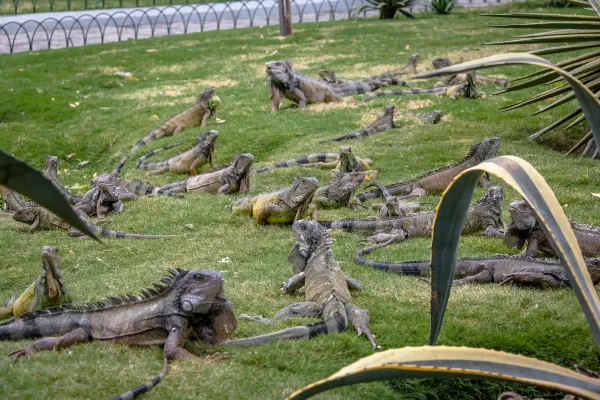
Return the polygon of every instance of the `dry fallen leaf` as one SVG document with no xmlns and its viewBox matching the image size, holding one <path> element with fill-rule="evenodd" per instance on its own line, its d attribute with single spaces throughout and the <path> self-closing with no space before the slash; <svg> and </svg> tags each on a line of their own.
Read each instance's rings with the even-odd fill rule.
<svg viewBox="0 0 600 400">
<path fill-rule="evenodd" d="M 408 43 L 405 47 L 406 50 L 409 50 L 410 49 L 410 45 Z"/>
<path fill-rule="evenodd" d="M 65 168 L 63 171 L 64 173 L 68 173 L 69 171 L 69 170 Z"/>
<path fill-rule="evenodd" d="M 76 108 L 78 106 L 76 104 L 70 103 L 69 102 L 69 106 L 73 108 Z"/>
<path fill-rule="evenodd" d="M 76 153 L 70 153 L 72 154 L 68 154 L 66 157 L 70 159 L 71 158 L 75 157 L 76 155 Z"/>
<path fill-rule="evenodd" d="M 149 49 L 145 51 L 148 53 L 154 53 L 158 51 L 157 49 Z"/>
<path fill-rule="evenodd" d="M 192 224 L 186 224 L 185 223 L 184 228 L 191 230 L 195 229 L 194 228 L 194 225 Z"/>
<path fill-rule="evenodd" d="M 96 171 L 93 175 L 93 178 L 97 178 L 98 174 Z"/>
<path fill-rule="evenodd" d="M 274 50 L 273 52 L 268 55 L 273 56 L 278 53 L 278 50 Z"/>
<path fill-rule="evenodd" d="M 155 121 L 159 119 L 157 115 L 153 115 L 151 116 L 150 116 L 149 120 L 151 121 Z"/>
<path fill-rule="evenodd" d="M 216 118 L 216 123 L 218 124 L 222 124 L 226 122 L 225 120 L 222 120 L 218 118 Z"/>
<path fill-rule="evenodd" d="M 18 72 L 24 72 L 24 70 L 20 68 L 19 70 L 18 68 Z"/>
<path fill-rule="evenodd" d="M 50 100 L 54 102 L 56 100 L 54 98 L 50 98 L 52 99 Z"/>
<path fill-rule="evenodd" d="M 77 73 L 76 76 L 81 77 L 86 75 L 87 74 L 80 72 L 82 73 Z"/>
</svg>

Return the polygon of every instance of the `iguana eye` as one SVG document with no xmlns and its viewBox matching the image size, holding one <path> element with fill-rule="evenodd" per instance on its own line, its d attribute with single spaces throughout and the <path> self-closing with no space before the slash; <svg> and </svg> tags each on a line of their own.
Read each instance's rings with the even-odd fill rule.
<svg viewBox="0 0 600 400">
<path fill-rule="evenodd" d="M 306 224 L 304 223 L 303 222 L 300 226 L 301 230 L 306 230 L 307 228 Z"/>
<path fill-rule="evenodd" d="M 194 278 L 196 281 L 202 281 L 204 280 L 204 276 L 202 275 L 195 275 Z"/>
</svg>

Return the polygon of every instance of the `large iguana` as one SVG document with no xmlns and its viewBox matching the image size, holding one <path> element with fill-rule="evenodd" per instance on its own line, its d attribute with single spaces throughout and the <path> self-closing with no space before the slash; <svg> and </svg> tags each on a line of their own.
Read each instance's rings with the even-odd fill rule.
<svg viewBox="0 0 600 400">
<path fill-rule="evenodd" d="M 383 219 L 350 219 L 334 221 L 319 221 L 320 224 L 329 229 L 341 229 L 347 231 L 356 231 L 368 233 L 380 232 L 368 238 L 368 242 L 383 243 L 403 240 L 409 237 L 431 237 L 433 225 L 435 218 L 435 210 L 405 215 L 400 217 Z M 483 231 L 488 236 L 495 237 L 499 235 L 498 231 L 505 229 L 502 219 L 503 191 L 501 186 L 491 186 L 483 197 L 469 207 L 463 228 L 462 234 L 470 234 Z"/>
<path fill-rule="evenodd" d="M 47 158 L 45 169 L 43 172 L 46 177 L 54 183 L 71 205 L 74 205 L 80 202 L 82 198 L 74 195 L 68 190 L 63 186 L 58 177 L 57 157 L 50 154 Z"/>
<path fill-rule="evenodd" d="M 282 287 L 282 292 L 291 292 L 304 287 L 305 302 L 292 303 L 281 310 L 270 320 L 260 317 L 242 315 L 238 318 L 268 323 L 278 321 L 293 316 L 298 316 L 322 318 L 322 322 L 304 326 L 298 326 L 271 333 L 248 338 L 226 341 L 225 345 L 258 345 L 276 340 L 287 339 L 310 339 L 320 334 L 337 333 L 346 330 L 349 323 L 353 325 L 359 335 L 365 335 L 375 349 L 377 346 L 369 328 L 369 313 L 351 303 L 350 289 L 360 289 L 360 283 L 344 275 L 332 253 L 332 242 L 326 230 L 315 221 L 295 221 L 292 228 L 296 242 L 291 251 L 288 260 L 292 267 L 294 274 Z"/>
<path fill-rule="evenodd" d="M 384 185 L 374 180 L 369 186 L 372 185 L 378 187 L 382 192 L 386 203 L 374 203 L 370 205 L 370 209 L 378 211 L 381 218 L 388 218 L 401 216 L 419 211 L 421 207 L 420 203 L 405 202 L 396 196 L 392 196 Z"/>
<path fill-rule="evenodd" d="M 42 268 L 41 272 L 37 278 L 14 302 L 10 302 L 6 307 L 0 307 L 0 320 L 17 316 L 26 313 L 50 307 L 55 307 L 72 301 L 71 297 L 65 287 L 60 268 L 60 258 L 58 248 L 53 246 L 44 246 L 41 253 L 42 259 Z"/>
<path fill-rule="evenodd" d="M 459 97 L 472 98 L 478 98 L 485 97 L 485 93 L 478 91 L 477 89 L 474 72 L 470 72 L 466 74 L 465 82 L 449 86 L 440 86 L 431 88 L 423 89 L 384 91 L 377 92 L 361 100 L 362 102 L 366 102 L 382 96 L 387 96 L 433 94 L 440 96 L 445 96 L 454 99 Z"/>
<path fill-rule="evenodd" d="M 185 111 L 170 118 L 159 127 L 150 132 L 143 138 L 137 142 L 119 162 L 112 172 L 113 175 L 118 175 L 131 155 L 139 148 L 161 138 L 176 135 L 187 128 L 199 125 L 206 126 L 208 119 L 216 114 L 216 109 L 221 102 L 215 94 L 216 89 L 210 88 L 200 95 L 196 102 Z"/>
<path fill-rule="evenodd" d="M 49 211 L 39 206 L 33 207 L 25 207 L 14 213 L 12 218 L 16 221 L 30 225 L 28 232 L 32 233 L 39 230 L 67 230 L 70 237 L 82 237 L 83 233 L 73 227 L 69 224 L 65 222 Z M 89 228 L 100 236 L 110 238 L 114 238 L 155 239 L 166 238 L 169 236 L 161 235 L 133 234 L 120 232 L 103 227 L 87 222 L 86 215 L 79 210 L 78 215 L 85 221 Z"/>
<path fill-rule="evenodd" d="M 510 218 L 510 222 L 504 236 L 504 243 L 510 248 L 514 248 L 521 249 L 527 241 L 527 245 L 523 254 L 529 257 L 536 257 L 538 250 L 556 256 L 555 252 L 543 231 L 537 219 L 533 210 L 528 203 L 523 200 L 515 200 L 509 206 Z M 584 257 L 593 257 L 600 254 L 600 229 L 582 224 L 575 223 L 570 221 L 574 234 Z"/>
<path fill-rule="evenodd" d="M 499 86 L 508 87 L 510 83 L 506 80 L 477 74 L 476 77 L 476 82 L 483 85 L 490 84 Z M 442 81 L 435 85 L 445 86 L 454 85 L 464 83 L 467 77 L 467 73 L 459 73 L 461 74 L 449 75 Z M 437 58 L 432 60 L 432 64 L 435 70 L 451 66 L 453 64 L 446 58 Z M 460 62 L 462 63 L 462 59 Z"/>
<path fill-rule="evenodd" d="M 422 197 L 428 194 L 438 194 L 443 192 L 450 183 L 459 173 L 488 159 L 496 157 L 497 151 L 501 143 L 500 137 L 485 138 L 483 141 L 472 145 L 464 158 L 456 163 L 432 171 L 408 181 L 391 184 L 386 186 L 390 194 L 405 197 Z M 357 197 L 361 202 L 382 196 L 381 190 L 373 190 L 358 195 Z M 485 187 L 489 185 L 484 176 L 480 184 Z"/>
<path fill-rule="evenodd" d="M 183 181 L 170 183 L 160 188 L 172 192 L 203 192 L 217 194 L 230 194 L 239 192 L 244 193 L 250 191 L 250 171 L 254 158 L 251 154 L 248 153 L 244 154 L 236 154 L 232 162 L 228 165 L 219 169 L 215 170 L 191 177 Z"/>
<path fill-rule="evenodd" d="M 195 270 L 169 269 L 170 276 L 165 277 L 151 288 L 143 289 L 140 295 L 111 296 L 103 301 L 78 305 L 67 305 L 25 314 L 0 324 L 0 340 L 20 340 L 34 338 L 41 338 L 33 343 L 11 353 L 13 360 L 45 350 L 53 350 L 91 341 L 122 344 L 136 346 L 163 345 L 165 366 L 158 377 L 116 398 L 121 399 L 133 398 L 159 383 L 164 376 L 168 360 L 184 359 L 201 360 L 183 347 L 186 340 L 198 340 L 211 345 L 223 342 L 235 331 L 237 324 L 231 305 L 224 296 L 222 273 L 210 270 Z"/>
<path fill-rule="evenodd" d="M 554 259 L 541 259 L 517 256 L 496 255 L 492 257 L 482 258 L 481 257 L 456 259 L 456 267 L 454 285 L 459 285 L 471 283 L 496 283 L 501 284 L 510 283 L 540 286 L 544 288 L 569 288 L 569 281 L 564 266 Z M 358 251 L 355 256 L 355 261 L 359 264 L 382 270 L 389 271 L 404 275 L 419 275 L 429 277 L 431 272 L 430 261 L 384 262 L 364 259 L 364 255 L 382 246 L 372 246 Z M 595 285 L 600 283 L 600 258 L 584 259 Z"/>
<path fill-rule="evenodd" d="M 11 212 L 17 211 L 25 207 L 31 206 L 35 206 L 37 204 L 33 202 L 26 202 L 21 194 L 17 192 L 11 190 L 0 186 L 0 195 L 2 195 L 3 201 L 3 210 Z"/>
<path fill-rule="evenodd" d="M 139 158 L 136 164 L 136 168 L 148 170 L 149 175 L 161 174 L 165 172 L 180 173 L 188 173 L 193 176 L 197 175 L 197 169 L 206 164 L 210 164 L 211 168 L 214 168 L 213 157 L 216 139 L 218 138 L 218 131 L 211 130 L 196 138 L 196 142 L 193 148 L 182 153 L 176 155 L 164 161 L 154 162 L 145 162 L 145 160 L 158 152 L 169 148 L 169 146 L 152 151 Z"/>
<path fill-rule="evenodd" d="M 354 194 L 359 187 L 368 176 L 372 176 L 374 171 L 365 171 L 361 172 L 356 172 L 342 173 L 337 176 L 332 183 L 317 189 L 314 194 L 313 201 L 317 208 L 335 208 L 348 207 L 356 209 L 356 200 Z"/>
<path fill-rule="evenodd" d="M 331 141 L 341 141 L 346 140 L 357 139 L 364 136 L 368 136 L 373 135 L 380 132 L 389 130 L 395 128 L 396 126 L 393 121 L 394 114 L 395 108 L 392 104 L 385 107 L 384 115 L 372 123 L 366 128 L 344 135 L 337 137 L 320 141 L 317 143 L 319 144 Z"/>
<path fill-rule="evenodd" d="M 310 217 L 315 220 L 318 218 L 317 209 L 312 203 L 313 196 L 318 187 L 318 182 L 316 178 L 312 177 L 297 177 L 289 187 L 270 193 L 239 199 L 230 204 L 233 215 L 245 215 L 255 219 L 258 224 L 285 224 L 308 217 Z"/>
</svg>

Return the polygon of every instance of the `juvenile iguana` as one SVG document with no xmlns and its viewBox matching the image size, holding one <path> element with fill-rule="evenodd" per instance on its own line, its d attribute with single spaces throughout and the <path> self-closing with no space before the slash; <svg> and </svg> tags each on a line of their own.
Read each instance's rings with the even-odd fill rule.
<svg viewBox="0 0 600 400">
<path fill-rule="evenodd" d="M 272 105 L 272 112 L 277 111 L 281 102 L 284 97 L 298 104 L 298 108 L 303 109 L 308 104 L 325 102 L 325 103 L 342 101 L 342 97 L 337 93 L 328 85 L 299 73 L 293 70 L 291 62 L 286 60 L 272 61 L 265 63 L 270 97 Z"/>
<path fill-rule="evenodd" d="M 35 281 L 13 302 L 4 307 L 0 307 L 0 320 L 17 316 L 26 313 L 49 307 L 55 307 L 72 301 L 71 297 L 65 287 L 60 268 L 60 258 L 58 248 L 53 246 L 44 246 L 41 253 L 42 259 L 42 268 L 41 272 Z"/>
<path fill-rule="evenodd" d="M 555 252 L 543 231 L 537 219 L 533 210 L 525 200 L 516 200 L 509 205 L 510 221 L 509 225 L 504 236 L 504 243 L 510 248 L 514 248 L 521 249 L 527 241 L 527 245 L 523 255 L 530 257 L 536 257 L 538 250 L 556 256 Z M 574 234 L 584 257 L 593 257 L 600 254 L 600 232 L 597 228 L 582 224 L 575 223 L 570 221 Z"/>
<path fill-rule="evenodd" d="M 508 87 L 510 83 L 506 80 L 477 74 L 476 77 L 476 82 L 483 85 L 490 84 L 499 86 Z M 446 77 L 441 83 L 442 86 L 453 85 L 463 83 L 466 79 L 466 73 L 459 73 L 461 74 L 451 75 Z M 447 67 L 452 65 L 449 59 L 443 58 L 437 58 L 432 60 L 432 64 L 435 70 Z M 462 60 L 459 62 L 462 63 Z"/>
<path fill-rule="evenodd" d="M 318 144 L 333 141 L 339 141 L 356 139 L 360 138 L 364 136 L 368 136 L 373 135 L 380 132 L 390 130 L 396 127 L 393 121 L 394 114 L 395 108 L 392 104 L 385 107 L 384 115 L 372 123 L 366 128 L 348 134 L 333 138 L 319 141 Z"/>
<path fill-rule="evenodd" d="M 515 256 L 497 255 L 492 257 L 482 258 L 477 257 L 456 259 L 456 267 L 454 285 L 459 285 L 471 283 L 496 283 L 501 284 L 509 283 L 540 286 L 544 288 L 569 288 L 569 281 L 564 266 L 554 259 L 543 259 Z M 373 246 L 358 251 L 355 256 L 355 261 L 359 264 L 382 270 L 389 271 L 404 275 L 417 275 L 429 277 L 431 272 L 430 261 L 384 262 L 364 259 L 364 255 L 382 246 Z M 595 285 L 600 283 L 600 258 L 584 259 Z"/>
<path fill-rule="evenodd" d="M 187 128 L 199 125 L 206 126 L 208 119 L 216 114 L 216 109 L 219 104 L 218 96 L 215 96 L 216 89 L 210 88 L 200 95 L 196 102 L 185 111 L 170 118 L 159 127 L 150 132 L 143 138 L 137 142 L 119 162 L 111 173 L 116 176 L 124 166 L 126 162 L 137 149 L 154 141 L 164 137 L 176 135 Z"/>
<path fill-rule="evenodd" d="M 254 158 L 251 154 L 247 153 L 245 154 L 235 154 L 233 161 L 229 165 L 216 170 L 191 177 L 183 181 L 170 183 L 160 188 L 172 192 L 202 192 L 218 194 L 230 194 L 240 192 L 245 193 L 250 190 L 250 171 Z"/>
<path fill-rule="evenodd" d="M 13 219 L 17 221 L 30 225 L 28 232 L 32 233 L 38 230 L 67 230 L 70 237 L 83 237 L 82 233 L 47 210 L 38 206 L 33 207 L 25 207 L 13 214 Z M 159 235 L 133 234 L 120 232 L 112 230 L 87 222 L 86 216 L 83 212 L 79 211 L 79 215 L 87 224 L 89 228 L 100 236 L 114 238 L 155 239 L 166 238 L 169 236 Z"/>
<path fill-rule="evenodd" d="M 186 359 L 201 360 L 183 347 L 186 340 L 199 340 L 210 345 L 224 342 L 235 331 L 237 324 L 231 305 L 224 296 L 222 273 L 210 270 L 195 270 L 169 269 L 170 276 L 165 277 L 151 288 L 143 289 L 140 295 L 111 296 L 103 301 L 78 305 L 67 305 L 25 314 L 0 324 L 0 340 L 20 340 L 34 338 L 41 338 L 33 343 L 11 353 L 13 360 L 42 351 L 68 347 L 75 344 L 94 341 L 138 346 L 163 345 L 165 366 L 158 377 L 116 398 L 121 399 L 133 398 L 159 383 L 165 374 L 167 360 Z"/>
<path fill-rule="evenodd" d="M 368 238 L 368 242 L 380 243 L 400 241 L 410 237 L 430 237 L 432 232 L 433 224 L 435 217 L 435 211 L 426 211 L 393 218 L 381 219 L 352 219 L 333 221 L 319 221 L 320 224 L 329 229 L 341 229 L 347 231 L 356 231 L 368 233 L 380 232 Z M 483 197 L 469 207 L 466 219 L 462 231 L 463 235 L 484 231 L 487 236 L 496 237 L 504 227 L 502 219 L 503 189 L 499 186 L 491 186 Z"/>
<path fill-rule="evenodd" d="M 356 209 L 356 202 L 354 194 L 359 187 L 367 177 L 375 171 L 365 171 L 363 172 L 356 172 L 342 173 L 337 176 L 332 183 L 317 189 L 314 194 L 313 201 L 317 208 L 335 208 L 348 207 Z"/>
<path fill-rule="evenodd" d="M 193 176 L 197 175 L 197 169 L 206 164 L 210 164 L 211 168 L 214 168 L 213 157 L 216 139 L 218 138 L 218 131 L 211 130 L 196 138 L 196 142 L 193 148 L 182 153 L 176 155 L 164 161 L 154 162 L 143 162 L 148 158 L 160 151 L 169 148 L 169 146 L 155 150 L 139 158 L 136 164 L 136 168 L 148 170 L 149 175 L 161 174 L 165 172 L 180 173 L 188 173 Z"/>
<path fill-rule="evenodd" d="M 405 202 L 397 197 L 390 194 L 386 187 L 377 181 L 373 181 L 370 185 L 378 187 L 383 194 L 386 202 L 384 203 L 375 203 L 370 205 L 370 209 L 378 211 L 381 218 L 388 218 L 406 215 L 406 214 L 413 213 L 420 210 L 421 204 L 409 202 Z"/>
<path fill-rule="evenodd" d="M 312 203 L 314 194 L 318 187 L 318 180 L 313 177 L 297 177 L 289 187 L 270 193 L 239 199 L 230 204 L 233 215 L 244 215 L 255 219 L 258 224 L 285 224 L 302 219 L 306 217 L 310 217 L 315 220 L 318 218 L 317 209 Z"/>
<path fill-rule="evenodd" d="M 485 138 L 482 142 L 473 144 L 464 158 L 456 163 L 432 171 L 408 181 L 391 184 L 386 186 L 390 194 L 405 197 L 422 197 L 428 194 L 435 194 L 442 193 L 450 183 L 459 173 L 488 159 L 496 157 L 497 151 L 501 143 L 500 137 Z M 373 190 L 358 195 L 357 197 L 361 202 L 382 196 L 381 190 Z M 484 177 L 480 183 L 486 188 L 489 184 Z"/>
<path fill-rule="evenodd" d="M 243 339 L 238 339 L 225 342 L 226 345 L 258 345 L 281 339 L 309 339 L 321 334 L 337 333 L 345 331 L 349 323 L 353 325 L 358 334 L 366 336 L 375 349 L 377 346 L 369 328 L 369 313 L 351 303 L 350 289 L 360 289 L 360 283 L 344 275 L 332 253 L 332 242 L 326 230 L 315 221 L 298 220 L 292 226 L 296 243 L 292 248 L 288 260 L 292 267 L 294 274 L 288 281 L 283 284 L 282 291 L 288 293 L 304 287 L 305 295 L 305 302 L 290 304 L 281 310 L 270 320 L 260 317 L 247 316 L 243 314 L 239 318 L 268 323 L 278 321 L 293 316 L 298 316 L 322 318 L 322 322 L 310 325 L 292 327 L 280 331 Z"/>
</svg>

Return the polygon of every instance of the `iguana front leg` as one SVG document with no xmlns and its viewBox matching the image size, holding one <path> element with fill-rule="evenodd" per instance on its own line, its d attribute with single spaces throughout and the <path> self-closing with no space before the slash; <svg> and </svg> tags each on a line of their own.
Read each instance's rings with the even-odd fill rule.
<svg viewBox="0 0 600 400">
<path fill-rule="evenodd" d="M 68 347 L 74 344 L 87 342 L 92 340 L 89 334 L 84 328 L 78 328 L 62 336 L 56 337 L 45 337 L 36 341 L 35 342 L 9 354 L 10 357 L 15 361 L 24 356 L 28 356 L 35 353 L 46 350 L 52 350 L 65 347 Z"/>
<path fill-rule="evenodd" d="M 298 102 L 298 108 L 300 109 L 304 109 L 306 106 L 306 97 L 304 93 L 298 88 L 294 88 L 292 92 L 296 98 Z"/>
<path fill-rule="evenodd" d="M 232 187 L 229 183 L 227 183 L 223 185 L 217 190 L 217 195 L 226 194 L 227 194 L 231 191 Z"/>
<path fill-rule="evenodd" d="M 182 328 L 176 325 L 174 325 L 169 328 L 169 333 L 164 345 L 164 354 L 167 359 L 172 360 L 181 359 L 200 360 L 200 358 L 196 356 L 184 348 L 183 349 L 183 345 L 186 339 Z"/>
<path fill-rule="evenodd" d="M 35 217 L 35 218 L 28 231 L 30 233 L 32 233 L 39 227 L 40 223 L 40 217 L 39 212 Z"/>
<path fill-rule="evenodd" d="M 207 106 L 204 111 L 204 116 L 203 114 L 201 125 L 202 127 L 206 127 L 212 112 L 211 111 Z"/>
<path fill-rule="evenodd" d="M 261 209 L 257 216 L 257 223 L 260 224 L 268 224 L 268 219 L 273 215 L 278 215 L 282 213 L 283 209 L 279 205 L 269 204 L 271 205 L 267 205 Z"/>
<path fill-rule="evenodd" d="M 349 322 L 350 322 L 357 332 L 359 336 L 364 334 L 368 339 L 375 350 L 378 347 L 375 341 L 375 337 L 370 331 L 369 325 L 370 319 L 369 312 L 360 308 L 355 305 L 351 303 L 346 303 L 345 307 Z"/>
<path fill-rule="evenodd" d="M 270 320 L 261 316 L 251 316 L 244 314 L 240 315 L 237 319 L 244 319 L 264 323 L 270 323 L 297 316 L 304 317 L 313 317 L 318 318 L 322 315 L 323 307 L 321 304 L 310 302 L 300 302 L 296 303 L 292 303 L 282 309 Z"/>
<path fill-rule="evenodd" d="M 349 290 L 354 291 L 358 291 L 362 290 L 362 286 L 360 282 L 357 280 L 348 276 L 345 276 L 346 282 Z"/>
<path fill-rule="evenodd" d="M 201 161 L 201 159 L 199 158 L 195 158 L 193 162 L 191 164 L 189 168 L 190 175 L 192 176 L 196 176 L 197 174 L 196 168 Z M 211 160 L 211 169 L 212 167 L 212 158 Z"/>
<path fill-rule="evenodd" d="M 293 276 L 285 282 L 283 284 L 281 288 L 281 291 L 285 293 L 289 293 L 295 291 L 296 291 L 303 287 L 305 283 L 305 272 L 301 272 Z"/>
<path fill-rule="evenodd" d="M 469 276 L 462 279 L 458 279 L 453 281 L 453 285 L 460 285 L 472 283 L 487 283 L 492 282 L 492 273 L 489 269 L 485 269 L 473 276 Z"/>
</svg>

